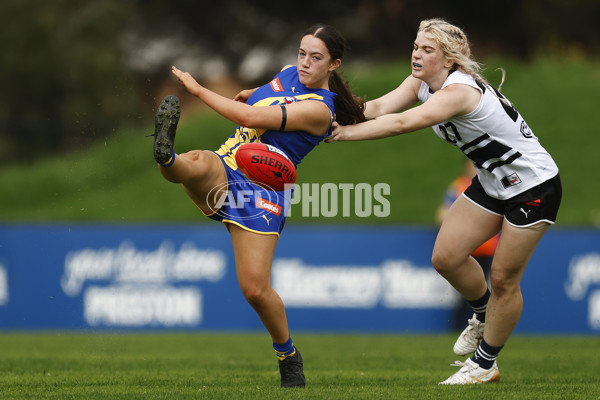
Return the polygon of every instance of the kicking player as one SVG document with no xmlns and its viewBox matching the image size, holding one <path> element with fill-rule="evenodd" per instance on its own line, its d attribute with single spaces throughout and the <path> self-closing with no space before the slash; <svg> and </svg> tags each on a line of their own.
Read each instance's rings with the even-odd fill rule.
<svg viewBox="0 0 600 400">
<path fill-rule="evenodd" d="M 267 84 L 253 90 L 241 91 L 233 101 L 204 88 L 188 73 L 173 67 L 172 71 L 188 91 L 226 118 L 239 125 L 233 135 L 216 151 L 195 150 L 177 155 L 174 149 L 175 134 L 181 110 L 179 100 L 174 96 L 167 96 L 157 110 L 154 143 L 154 157 L 164 178 L 171 182 L 181 184 L 188 195 L 204 214 L 225 224 L 232 239 L 238 282 L 245 298 L 257 313 L 271 336 L 279 363 L 282 387 L 305 387 L 303 360 L 290 335 L 284 304 L 272 287 L 270 280 L 272 259 L 279 235 L 283 228 L 286 214 L 284 192 L 269 191 L 249 181 L 237 168 L 235 153 L 243 143 L 260 142 L 275 146 L 287 154 L 296 165 L 331 132 L 334 114 L 348 123 L 364 120 L 362 100 L 354 96 L 349 87 L 336 71 L 341 66 L 345 45 L 342 36 L 331 26 L 317 25 L 306 31 L 301 40 L 296 66 L 287 66 Z M 253 196 L 252 201 L 243 201 L 241 207 L 222 200 L 228 191 L 234 199 L 242 191 Z M 280 208 L 262 207 L 259 198 L 268 199 Z"/>
</svg>

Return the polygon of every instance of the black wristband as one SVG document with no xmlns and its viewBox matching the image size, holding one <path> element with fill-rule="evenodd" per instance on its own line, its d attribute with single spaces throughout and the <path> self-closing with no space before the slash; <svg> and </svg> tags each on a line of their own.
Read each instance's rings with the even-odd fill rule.
<svg viewBox="0 0 600 400">
<path fill-rule="evenodd" d="M 284 131 L 286 125 L 287 119 L 287 111 L 284 105 L 282 104 L 280 105 L 282 112 L 282 121 L 279 131 Z"/>
</svg>

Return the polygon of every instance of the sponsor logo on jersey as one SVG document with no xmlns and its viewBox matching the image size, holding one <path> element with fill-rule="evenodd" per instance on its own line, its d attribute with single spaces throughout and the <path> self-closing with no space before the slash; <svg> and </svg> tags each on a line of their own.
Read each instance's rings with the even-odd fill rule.
<svg viewBox="0 0 600 400">
<path fill-rule="evenodd" d="M 290 96 L 286 97 L 285 96 L 284 101 L 288 104 L 294 103 L 298 100 L 297 99 L 296 97 L 288 97 Z"/>
<path fill-rule="evenodd" d="M 501 179 L 501 183 L 503 184 L 504 188 L 506 188 L 520 184 L 522 182 L 517 174 L 518 173 L 513 173 L 513 174 L 506 176 Z"/>
<path fill-rule="evenodd" d="M 257 207 L 279 216 L 281 214 L 282 208 L 282 207 L 278 205 L 266 200 L 261 198 L 262 197 L 257 197 L 256 204 Z"/>
<path fill-rule="evenodd" d="M 274 92 L 280 92 L 284 90 L 278 77 L 277 77 L 270 82 L 270 85 Z"/>
</svg>

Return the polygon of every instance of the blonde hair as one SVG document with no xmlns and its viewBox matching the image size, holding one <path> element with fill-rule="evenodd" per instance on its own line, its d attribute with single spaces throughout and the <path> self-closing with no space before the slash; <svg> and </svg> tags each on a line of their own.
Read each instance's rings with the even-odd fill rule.
<svg viewBox="0 0 600 400">
<path fill-rule="evenodd" d="M 457 70 L 470 75 L 475 79 L 489 85 L 485 79 L 479 74 L 482 69 L 481 64 L 474 60 L 471 56 L 471 49 L 466 34 L 458 27 L 449 23 L 443 19 L 435 18 L 431 19 L 423 20 L 420 24 L 418 31 L 428 34 L 438 45 L 446 58 L 453 59 L 455 62 L 453 69 Z"/>
</svg>

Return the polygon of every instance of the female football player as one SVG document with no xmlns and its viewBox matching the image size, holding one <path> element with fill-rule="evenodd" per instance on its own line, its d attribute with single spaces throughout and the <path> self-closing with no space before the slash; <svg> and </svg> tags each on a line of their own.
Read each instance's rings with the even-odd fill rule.
<svg viewBox="0 0 600 400">
<path fill-rule="evenodd" d="M 245 298 L 258 314 L 272 338 L 274 348 L 279 359 L 282 387 L 305 387 L 302 358 L 290 336 L 284 304 L 271 285 L 270 278 L 274 250 L 286 216 L 285 192 L 269 191 L 249 181 L 236 166 L 235 152 L 244 143 L 260 142 L 272 145 L 285 152 L 296 165 L 331 132 L 334 114 L 346 124 L 364 120 L 364 102 L 353 95 L 349 87 L 336 71 L 342 63 L 345 43 L 341 35 L 331 26 L 318 25 L 309 29 L 301 38 L 296 66 L 287 66 L 267 84 L 255 89 L 242 91 L 232 100 L 211 91 L 201 85 L 188 73 L 173 67 L 172 72 L 187 90 L 224 117 L 238 125 L 234 134 L 216 151 L 196 150 L 177 155 L 174 150 L 175 133 L 180 114 L 180 102 L 175 96 L 167 96 L 160 105 L 156 115 L 154 142 L 154 157 L 164 178 L 171 182 L 181 184 L 186 193 L 204 214 L 225 224 L 231 236 L 239 285 Z M 236 199 L 239 193 L 253 198 L 249 201 L 231 202 L 226 199 Z M 277 207 L 262 207 L 259 198 L 266 199 Z"/>
<path fill-rule="evenodd" d="M 412 73 L 394 90 L 379 98 L 366 103 L 365 115 L 369 121 L 350 126 L 334 126 L 333 136 L 326 141 L 378 139 L 415 131 L 431 126 L 437 135 L 462 151 L 475 165 L 478 174 L 472 183 L 451 207 L 440 228 L 433 250 L 432 265 L 471 305 L 475 314 L 454 345 L 454 352 L 459 355 L 475 354 L 470 358 L 452 365 L 461 366 L 460 370 L 441 383 L 446 384 L 465 384 L 497 381 L 500 377 L 496 359 L 520 318 L 523 302 L 519 281 L 537 244 L 549 226 L 555 222 L 562 194 L 558 167 L 520 114 L 506 98 L 481 77 L 479 64 L 471 58 L 470 46 L 464 33 L 461 29 L 439 18 L 421 21 L 412 52 Z M 473 251 L 502 230 L 491 268 L 491 293 L 488 287 L 482 269 L 471 255 Z"/>
</svg>

